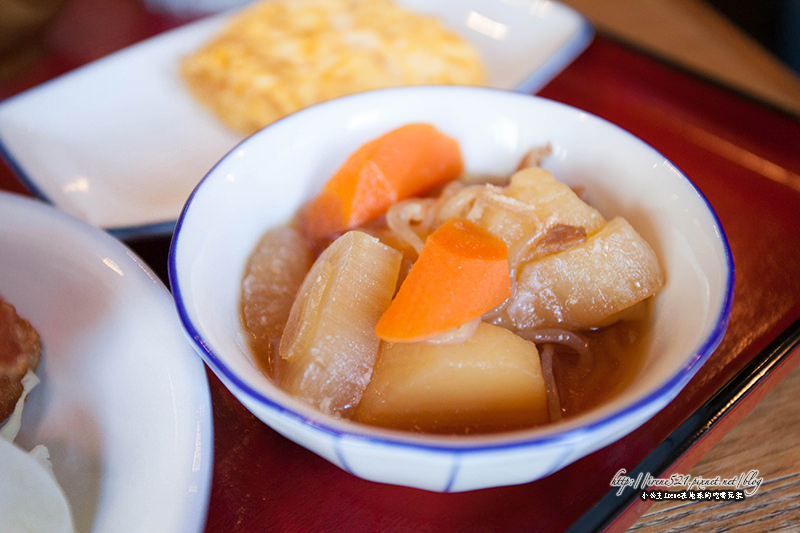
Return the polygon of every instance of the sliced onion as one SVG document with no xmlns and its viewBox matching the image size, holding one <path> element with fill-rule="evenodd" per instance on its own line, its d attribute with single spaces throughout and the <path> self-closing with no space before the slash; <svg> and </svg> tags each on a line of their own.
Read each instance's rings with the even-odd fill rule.
<svg viewBox="0 0 800 533">
<path fill-rule="evenodd" d="M 535 207 L 512 196 L 508 196 L 502 193 L 500 189 L 491 185 L 486 185 L 487 191 L 481 198 L 486 203 L 500 207 L 521 215 L 538 218 Z"/>
<path fill-rule="evenodd" d="M 548 411 L 551 423 L 562 419 L 560 400 L 553 369 L 553 359 L 555 351 L 551 344 L 545 344 L 540 352 L 540 356 L 543 376 L 545 383 L 547 398 Z"/>
<path fill-rule="evenodd" d="M 431 200 L 419 199 L 413 199 L 400 202 L 392 206 L 386 213 L 386 220 L 388 228 L 395 233 L 398 238 L 406 242 L 411 246 L 419 253 L 424 245 L 423 241 L 411 226 L 413 222 L 418 225 L 427 219 L 427 213 L 432 202 Z"/>
<path fill-rule="evenodd" d="M 470 186 L 463 186 L 458 189 L 454 193 L 443 199 L 437 206 L 436 219 L 438 223 L 442 223 L 450 219 L 460 217 L 467 217 L 468 213 L 472 210 L 477 200 L 485 191 L 488 185 L 472 185 Z"/>
<path fill-rule="evenodd" d="M 422 342 L 429 344 L 460 344 L 470 339 L 473 335 L 481 322 L 481 318 L 479 317 L 458 327 L 441 333 Z"/>
<path fill-rule="evenodd" d="M 524 260 L 530 250 L 540 237 L 540 233 L 536 232 L 533 232 L 515 243 L 509 252 L 509 266 L 512 284 L 515 284 L 518 278 L 518 272 L 520 265 Z"/>
<path fill-rule="evenodd" d="M 519 164 L 517 170 L 520 170 L 531 167 L 540 167 L 544 159 L 552 153 L 552 149 L 549 141 L 546 145 L 532 148 L 524 155 Z"/>
<path fill-rule="evenodd" d="M 587 341 L 578 334 L 565 329 L 555 328 L 543 328 L 539 329 L 530 329 L 517 331 L 519 335 L 538 344 L 542 343 L 559 344 L 565 346 L 574 351 L 579 355 L 578 366 L 582 373 L 588 373 L 592 365 L 592 358 L 590 349 Z"/>
</svg>

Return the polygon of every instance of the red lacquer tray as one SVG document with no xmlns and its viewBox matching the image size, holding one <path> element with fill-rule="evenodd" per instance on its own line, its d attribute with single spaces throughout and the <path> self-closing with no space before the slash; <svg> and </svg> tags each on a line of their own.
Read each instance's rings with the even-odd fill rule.
<svg viewBox="0 0 800 533">
<path fill-rule="evenodd" d="M 526 485 L 455 494 L 438 494 L 368 482 L 355 478 L 275 433 L 244 409 L 209 372 L 215 423 L 215 461 L 207 531 L 501 531 L 621 528 L 633 522 L 646 506 L 630 491 L 621 497 L 609 493 L 609 482 L 619 469 L 647 471 L 655 476 L 689 467 L 797 363 L 797 346 L 800 341 L 800 144 L 800 121 L 689 74 L 603 36 L 598 36 L 585 53 L 539 93 L 606 118 L 645 140 L 669 158 L 691 178 L 715 208 L 731 245 L 737 273 L 731 322 L 722 344 L 679 396 L 658 415 L 632 434 L 544 479 Z M 179 22 L 149 15 L 136 2 L 117 0 L 106 2 L 88 0 L 76 4 L 51 28 L 49 52 L 35 65 L 13 79 L 0 83 L 1 99 L 128 44 L 173 26 Z M 127 242 L 164 278 L 169 240 L 162 238 Z M 0 164 L 0 189 L 25 191 L 7 167 Z"/>
</svg>

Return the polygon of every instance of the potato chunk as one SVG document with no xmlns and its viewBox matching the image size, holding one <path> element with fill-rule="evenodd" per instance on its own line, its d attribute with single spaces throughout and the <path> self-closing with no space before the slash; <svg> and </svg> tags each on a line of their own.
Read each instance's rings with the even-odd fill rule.
<svg viewBox="0 0 800 533">
<path fill-rule="evenodd" d="M 528 262 L 521 267 L 516 290 L 506 306 L 506 314 L 515 328 L 549 327 L 561 327 L 569 329 L 584 329 L 607 324 L 607 319 L 655 294 L 663 285 L 664 277 L 657 258 L 651 247 L 623 218 L 617 217 L 608 223 L 604 228 L 581 244 L 561 252 Z"/>
<path fill-rule="evenodd" d="M 461 344 L 383 343 L 371 380 L 355 413 L 355 419 L 364 423 L 407 430 L 444 433 L 465 433 L 495 431 L 525 427 L 548 422 L 547 399 L 539 356 L 535 345 L 503 328 L 481 322 L 473 337 Z"/>
<path fill-rule="evenodd" d="M 400 253 L 363 232 L 351 231 L 338 238 L 319 256 L 303 282 L 293 305 L 280 342 L 281 367 L 280 372 L 280 384 L 288 392 L 327 413 L 344 415 L 357 404 L 370 378 L 380 342 L 374 333 L 374 328 L 380 316 L 388 306 L 395 291 L 401 259 Z"/>
</svg>

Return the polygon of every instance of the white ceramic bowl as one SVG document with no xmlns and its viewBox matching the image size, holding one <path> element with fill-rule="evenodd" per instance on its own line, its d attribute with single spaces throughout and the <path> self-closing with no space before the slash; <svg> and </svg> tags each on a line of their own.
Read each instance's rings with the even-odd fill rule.
<svg viewBox="0 0 800 533">
<path fill-rule="evenodd" d="M 544 99 L 491 89 L 452 87 L 423 87 L 382 90 L 339 99 L 300 111 L 247 138 L 218 163 L 199 184 L 185 206 L 174 235 L 169 260 L 170 281 L 180 317 L 198 352 L 236 397 L 259 418 L 279 432 L 349 472 L 366 479 L 439 491 L 460 491 L 527 482 L 541 478 L 627 434 L 659 411 L 681 390 L 722 340 L 729 316 L 733 284 L 733 260 L 720 224 L 706 200 L 686 177 L 658 152 L 617 126 L 582 111 Z M 545 164 L 561 181 L 584 187 L 587 200 L 608 217 L 622 214 L 652 244 L 666 271 L 667 282 L 654 307 L 654 325 L 648 336 L 644 366 L 628 389 L 610 402 L 557 425 L 494 435 L 463 437 L 418 435 L 370 427 L 326 416 L 284 393 L 262 374 L 250 357 L 238 318 L 240 286 L 245 260 L 266 228 L 285 223 L 302 203 L 314 195 L 345 158 L 362 143 L 402 124 L 419 121 L 432 123 L 460 142 L 467 170 L 479 173 L 510 173 L 528 148 L 550 142 L 554 151 Z"/>
</svg>

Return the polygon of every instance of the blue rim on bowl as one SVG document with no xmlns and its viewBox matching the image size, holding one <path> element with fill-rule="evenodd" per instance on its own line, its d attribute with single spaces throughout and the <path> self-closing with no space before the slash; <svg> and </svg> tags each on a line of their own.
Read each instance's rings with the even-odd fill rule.
<svg viewBox="0 0 800 533">
<path fill-rule="evenodd" d="M 588 432 L 613 425 L 623 418 L 673 399 L 695 374 L 721 342 L 728 324 L 732 303 L 734 280 L 734 266 L 729 244 L 716 213 L 702 193 L 679 169 L 656 150 L 623 129 L 603 119 L 560 103 L 533 96 L 517 94 L 501 90 L 481 88 L 453 88 L 422 87 L 411 89 L 383 89 L 371 93 L 389 93 L 399 91 L 437 92 L 441 90 L 491 93 L 500 98 L 532 99 L 546 102 L 599 122 L 638 143 L 688 184 L 693 192 L 704 205 L 713 222 L 713 231 L 722 249 L 725 265 L 724 292 L 714 319 L 714 326 L 702 342 L 689 353 L 683 365 L 666 380 L 638 400 L 598 419 L 578 427 L 571 427 L 539 433 L 523 430 L 502 434 L 502 439 L 496 436 L 474 439 L 423 439 L 392 431 L 377 431 L 373 428 L 353 424 L 344 429 L 334 424 L 310 418 L 255 389 L 233 371 L 214 351 L 190 316 L 185 304 L 178 273 L 177 256 L 181 241 L 182 229 L 198 193 L 225 159 L 216 164 L 199 183 L 187 201 L 177 222 L 168 257 L 168 273 L 173 295 L 181 322 L 196 349 L 209 366 L 227 386 L 233 386 L 249 399 L 302 423 L 313 425 L 314 429 L 339 439 L 343 437 L 353 437 L 365 442 L 430 451 L 458 454 L 519 448 L 544 444 L 552 445 L 579 439 Z M 307 108 L 285 118 L 254 134 L 232 149 L 228 156 L 237 152 L 240 146 L 261 133 L 299 115 L 316 112 L 326 106 L 335 106 L 348 99 L 362 97 L 362 95 L 353 95 Z M 570 451 L 567 446 L 567 451 L 554 470 L 564 466 Z M 449 490 L 458 467 L 458 463 L 445 490 Z M 340 458 L 343 468 L 349 470 L 344 459 Z"/>
</svg>

